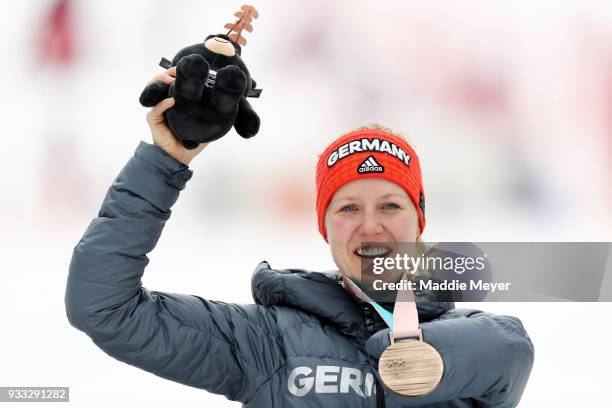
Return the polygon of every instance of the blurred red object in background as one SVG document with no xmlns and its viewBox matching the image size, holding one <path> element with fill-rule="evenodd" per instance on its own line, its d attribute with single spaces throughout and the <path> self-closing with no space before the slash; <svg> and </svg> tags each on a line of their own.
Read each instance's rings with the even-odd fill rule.
<svg viewBox="0 0 612 408">
<path fill-rule="evenodd" d="M 69 65 L 73 63 L 75 59 L 74 32 L 72 5 L 70 0 L 59 0 L 54 3 L 43 18 L 40 34 L 38 48 L 39 56 L 42 63 L 49 64 Z"/>
</svg>

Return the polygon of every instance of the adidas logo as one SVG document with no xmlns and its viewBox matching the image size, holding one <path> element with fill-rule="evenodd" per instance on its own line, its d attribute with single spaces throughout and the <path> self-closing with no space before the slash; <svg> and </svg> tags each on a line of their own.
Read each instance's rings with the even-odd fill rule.
<svg viewBox="0 0 612 408">
<path fill-rule="evenodd" d="M 384 172 L 384 168 L 375 160 L 374 156 L 371 155 L 359 165 L 358 170 L 359 173 L 364 173 L 375 172 L 380 173 Z"/>
</svg>

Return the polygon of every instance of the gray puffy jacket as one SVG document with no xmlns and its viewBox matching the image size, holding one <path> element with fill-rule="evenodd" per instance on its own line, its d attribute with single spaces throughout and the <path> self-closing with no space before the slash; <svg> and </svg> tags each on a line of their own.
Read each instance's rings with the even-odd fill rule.
<svg viewBox="0 0 612 408">
<path fill-rule="evenodd" d="M 442 381 L 433 392 L 424 397 L 408 398 L 395 395 L 381 384 L 377 372 L 378 357 L 389 344 L 388 329 L 371 308 L 354 300 L 338 283 L 338 275 L 294 270 L 273 271 L 265 261 L 257 267 L 252 280 L 254 304 L 240 305 L 208 300 L 196 296 L 150 291 L 141 286 L 141 278 L 148 262 L 147 253 L 153 250 L 180 192 L 193 174 L 190 170 L 154 145 L 142 142 L 110 188 L 98 214 L 74 249 L 66 288 L 65 305 L 70 323 L 87 334 L 99 348 L 117 359 L 168 379 L 223 395 L 251 407 L 515 407 L 519 402 L 533 364 L 533 346 L 519 319 L 509 316 L 500 316 L 475 310 L 455 309 L 452 303 L 417 303 L 424 339 L 440 352 L 445 365 Z"/>
</svg>

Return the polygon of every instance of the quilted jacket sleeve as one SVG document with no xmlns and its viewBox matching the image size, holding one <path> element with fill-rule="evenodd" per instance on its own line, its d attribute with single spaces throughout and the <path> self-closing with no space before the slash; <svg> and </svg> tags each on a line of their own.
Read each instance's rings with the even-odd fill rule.
<svg viewBox="0 0 612 408">
<path fill-rule="evenodd" d="M 386 398 L 393 401 L 402 398 L 396 402 L 401 406 L 420 406 L 458 399 L 463 399 L 480 408 L 496 408 L 517 407 L 530 374 L 534 359 L 534 347 L 520 320 L 516 317 L 482 312 L 474 309 L 455 309 L 444 314 L 438 319 L 421 324 L 424 340 L 435 347 L 442 357 L 444 364 L 444 373 L 441 381 L 433 392 L 423 397 L 413 398 L 398 397 L 390 392 L 386 394 Z M 388 329 L 378 332 L 368 351 L 378 357 L 389 344 Z"/>
<path fill-rule="evenodd" d="M 142 142 L 108 191 L 98 215 L 90 224 L 84 235 L 75 247 L 70 265 L 65 297 L 66 313 L 71 324 L 88 335 L 98 347 L 117 359 L 168 379 L 223 395 L 232 400 L 246 402 L 278 367 L 279 343 L 273 311 L 257 305 L 238 305 L 206 300 L 196 296 L 149 291 L 141 285 L 141 278 L 148 261 L 146 254 L 153 250 L 171 213 L 170 209 L 192 174 L 191 170 L 155 146 Z"/>
</svg>

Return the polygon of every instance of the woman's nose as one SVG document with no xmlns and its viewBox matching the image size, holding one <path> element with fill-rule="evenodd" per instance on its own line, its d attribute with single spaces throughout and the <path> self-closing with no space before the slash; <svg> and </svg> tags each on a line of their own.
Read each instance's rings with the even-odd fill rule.
<svg viewBox="0 0 612 408">
<path fill-rule="evenodd" d="M 384 227 L 379 217 L 375 213 L 369 212 L 362 213 L 361 222 L 359 226 L 359 231 L 360 235 L 367 237 L 376 235 L 380 234 L 384 231 Z"/>
</svg>

